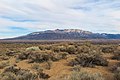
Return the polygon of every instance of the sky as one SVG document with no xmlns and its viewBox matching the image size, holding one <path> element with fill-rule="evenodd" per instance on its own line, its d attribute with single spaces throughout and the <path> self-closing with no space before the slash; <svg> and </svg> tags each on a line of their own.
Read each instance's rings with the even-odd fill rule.
<svg viewBox="0 0 120 80">
<path fill-rule="evenodd" d="M 97 33 L 107 33 L 120 34 L 120 0 L 0 0 L 0 39 L 5 38 L 9 38 L 24 35 L 33 32 L 46 30 L 61 29 L 80 29 L 90 31 Z"/>
</svg>

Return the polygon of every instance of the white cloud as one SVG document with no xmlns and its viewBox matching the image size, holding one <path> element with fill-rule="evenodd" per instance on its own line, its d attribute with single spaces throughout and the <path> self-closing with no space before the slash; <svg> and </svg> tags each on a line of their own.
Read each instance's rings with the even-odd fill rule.
<svg viewBox="0 0 120 80">
<path fill-rule="evenodd" d="M 60 28 L 75 28 L 87 30 L 95 32 L 101 32 L 116 33 L 120 33 L 120 22 L 119 24 L 120 18 L 120 0 L 18 0 L 20 1 L 14 0 L 0 0 L 0 29 L 1 27 L 0 32 L 1 32 L 0 36 L 2 36 L 2 32 L 16 32 L 9 29 L 10 26 L 22 27 L 25 28 L 38 31 L 41 30 L 53 29 Z M 112 30 L 115 31 L 117 32 L 112 32 Z"/>
</svg>

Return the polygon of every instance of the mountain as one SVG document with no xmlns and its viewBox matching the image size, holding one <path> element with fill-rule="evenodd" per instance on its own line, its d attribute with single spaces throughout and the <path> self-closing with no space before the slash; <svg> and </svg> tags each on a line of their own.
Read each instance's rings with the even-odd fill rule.
<svg viewBox="0 0 120 80">
<path fill-rule="evenodd" d="M 28 34 L 27 35 L 18 37 L 6 39 L 4 40 L 72 40 L 87 39 L 120 39 L 120 34 L 111 34 L 101 33 L 103 34 L 97 33 L 93 33 L 89 31 L 86 31 L 78 29 L 57 29 L 55 30 L 47 30 L 45 31 L 35 32 Z"/>
</svg>

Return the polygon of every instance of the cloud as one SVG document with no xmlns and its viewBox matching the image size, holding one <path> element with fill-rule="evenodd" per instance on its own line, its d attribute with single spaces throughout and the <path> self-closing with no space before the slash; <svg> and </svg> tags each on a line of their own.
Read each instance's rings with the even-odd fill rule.
<svg viewBox="0 0 120 80">
<path fill-rule="evenodd" d="M 104 33 L 104 32 L 109 33 L 120 33 L 120 22 L 119 24 L 120 18 L 120 0 L 18 0 L 20 1 L 12 0 L 0 0 L 0 29 L 0 34 L 1 38 L 5 36 L 2 35 L 4 35 L 7 37 L 14 37 L 10 35 L 14 35 L 16 36 L 26 34 L 31 32 L 45 30 L 50 29 L 54 29 L 58 28 L 62 29 L 67 28 L 75 28 L 79 29 L 88 30 L 90 31 Z M 15 29 L 10 27 L 13 26 L 17 28 Z M 28 29 L 26 30 L 19 30 L 21 29 Z M 17 33 L 18 30 L 21 33 Z"/>
</svg>

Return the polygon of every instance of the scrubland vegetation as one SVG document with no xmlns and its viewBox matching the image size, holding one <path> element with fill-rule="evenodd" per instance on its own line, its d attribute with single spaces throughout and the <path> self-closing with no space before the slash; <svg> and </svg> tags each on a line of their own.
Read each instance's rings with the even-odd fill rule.
<svg viewBox="0 0 120 80">
<path fill-rule="evenodd" d="M 76 42 L 59 42 L 57 43 L 42 44 L 40 43 L 0 43 L 0 80 L 120 80 L 120 46 L 117 44 L 95 44 L 88 42 L 82 42 L 84 43 Z"/>
</svg>

